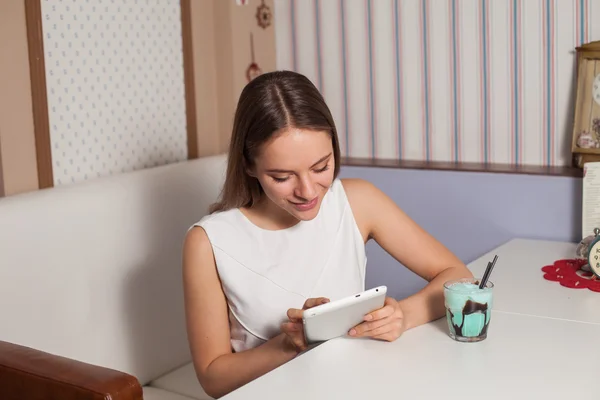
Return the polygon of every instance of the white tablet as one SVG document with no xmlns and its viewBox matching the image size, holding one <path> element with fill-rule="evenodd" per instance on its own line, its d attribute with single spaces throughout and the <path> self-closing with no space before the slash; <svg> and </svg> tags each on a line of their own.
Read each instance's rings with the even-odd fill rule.
<svg viewBox="0 0 600 400">
<path fill-rule="evenodd" d="M 350 329 L 364 321 L 364 316 L 373 311 L 383 307 L 387 291 L 387 286 L 379 286 L 357 294 L 308 309 L 303 311 L 303 323 L 305 336 L 307 343 L 313 343 L 325 341 L 340 336 L 346 335 Z"/>
</svg>

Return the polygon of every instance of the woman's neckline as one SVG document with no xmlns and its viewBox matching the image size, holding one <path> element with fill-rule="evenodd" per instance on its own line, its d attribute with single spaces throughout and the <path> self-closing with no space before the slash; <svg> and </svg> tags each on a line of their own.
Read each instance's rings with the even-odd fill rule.
<svg viewBox="0 0 600 400">
<path fill-rule="evenodd" d="M 239 213 L 243 220 L 245 220 L 247 224 L 256 229 L 263 232 L 274 233 L 288 232 L 299 229 L 304 221 L 299 220 L 294 224 L 290 226 L 285 228 L 273 229 L 265 228 L 258 225 L 251 220 L 241 208 L 236 208 L 236 211 Z"/>
<path fill-rule="evenodd" d="M 253 222 L 249 217 L 242 209 L 241 207 L 235 208 L 235 210 L 245 222 L 246 224 L 259 231 L 267 233 L 273 233 L 292 232 L 298 230 L 307 225 L 315 222 L 319 220 L 325 206 L 332 190 L 334 184 L 336 183 L 337 179 L 332 182 L 332 184 L 326 193 L 320 205 L 319 211 L 316 217 L 309 221 L 298 220 L 295 224 L 285 228 L 275 229 L 271 229 L 262 227 Z"/>
</svg>

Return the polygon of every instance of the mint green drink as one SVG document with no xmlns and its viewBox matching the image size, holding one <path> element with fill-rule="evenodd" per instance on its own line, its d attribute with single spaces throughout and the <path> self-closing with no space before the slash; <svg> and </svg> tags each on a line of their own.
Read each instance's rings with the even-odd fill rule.
<svg viewBox="0 0 600 400">
<path fill-rule="evenodd" d="M 461 342 L 477 342 L 486 339 L 491 316 L 491 312 L 493 304 L 493 283 L 488 281 L 483 289 L 479 289 L 479 280 L 473 279 L 461 279 L 444 283 L 444 291 L 446 314 L 449 330 L 450 337 Z"/>
</svg>

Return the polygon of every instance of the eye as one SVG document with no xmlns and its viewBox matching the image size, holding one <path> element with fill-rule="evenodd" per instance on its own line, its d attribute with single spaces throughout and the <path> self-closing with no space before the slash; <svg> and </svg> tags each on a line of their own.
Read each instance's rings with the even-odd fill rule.
<svg viewBox="0 0 600 400">
<path fill-rule="evenodd" d="M 276 177 L 272 177 L 272 179 L 276 182 L 281 183 L 286 181 L 290 178 L 289 177 L 281 178 Z"/>
<path fill-rule="evenodd" d="M 328 164 L 323 167 L 323 168 L 315 170 L 316 173 L 321 173 L 327 171 L 329 169 L 329 165 Z"/>
</svg>

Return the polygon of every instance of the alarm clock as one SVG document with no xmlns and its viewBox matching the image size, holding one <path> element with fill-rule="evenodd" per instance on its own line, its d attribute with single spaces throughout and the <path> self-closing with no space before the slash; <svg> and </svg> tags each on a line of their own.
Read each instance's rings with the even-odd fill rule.
<svg viewBox="0 0 600 400">
<path fill-rule="evenodd" d="M 595 275 L 596 279 L 600 278 L 600 229 L 595 227 L 594 232 L 594 236 L 590 243 L 588 247 L 587 253 L 587 257 L 588 265 L 592 273 Z"/>
</svg>

